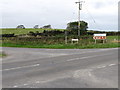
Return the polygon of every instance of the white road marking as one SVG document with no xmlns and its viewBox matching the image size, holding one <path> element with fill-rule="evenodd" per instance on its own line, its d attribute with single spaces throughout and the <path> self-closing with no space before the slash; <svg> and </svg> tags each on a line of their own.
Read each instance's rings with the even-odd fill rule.
<svg viewBox="0 0 120 90">
<path fill-rule="evenodd" d="M 92 75 L 90 71 L 89 74 L 90 78 Z"/>
<path fill-rule="evenodd" d="M 29 84 L 24 84 L 24 86 L 25 86 Z"/>
<path fill-rule="evenodd" d="M 108 66 L 106 66 L 101 66 L 101 68 L 104 68 Z"/>
<path fill-rule="evenodd" d="M 32 80 L 32 82 L 28 84 L 23 84 L 16 87 L 30 86 L 32 85 L 41 83 L 41 84 L 54 81 L 58 79 L 70 78 L 72 76 L 68 76 L 62 77 L 61 76 L 57 78 L 51 78 L 47 80 L 37 81 L 37 79 L 34 83 Z"/>
<path fill-rule="evenodd" d="M 108 66 L 113 66 L 117 64 L 111 64 Z"/>
<path fill-rule="evenodd" d="M 77 70 L 73 73 L 73 77 L 76 78 L 80 78 L 81 76 L 81 78 L 89 76 L 91 77 L 93 75 L 91 73 L 92 69 L 80 69 L 82 70 Z"/>
<path fill-rule="evenodd" d="M 109 66 L 113 66 L 117 64 L 109 64 L 111 65 L 101 66 L 96 67 L 99 68 L 104 68 Z"/>
<path fill-rule="evenodd" d="M 25 68 L 34 67 L 40 66 L 40 64 L 34 64 L 36 65 L 32 65 L 26 66 L 18 67 L 7 69 L 0 70 L 1 71 L 6 71 L 19 69 Z"/>
<path fill-rule="evenodd" d="M 100 49 L 100 50 L 104 51 L 107 50 L 105 51 L 110 50 L 115 50 L 119 48 L 111 48 L 109 49 Z"/>
<path fill-rule="evenodd" d="M 36 81 L 36 83 L 40 83 L 40 81 Z"/>
<path fill-rule="evenodd" d="M 19 86 L 13 86 L 15 88 Z"/>
<path fill-rule="evenodd" d="M 81 59 L 93 58 L 94 57 L 101 56 L 110 55 L 114 53 L 108 53 L 110 54 L 99 55 L 89 56 L 87 57 L 75 58 L 67 60 L 68 61 L 73 61 Z"/>
<path fill-rule="evenodd" d="M 108 66 L 106 66 L 99 66 L 96 68 L 104 68 Z"/>
<path fill-rule="evenodd" d="M 68 61 L 72 61 L 80 59 L 81 58 L 76 58 L 67 60 Z"/>
</svg>

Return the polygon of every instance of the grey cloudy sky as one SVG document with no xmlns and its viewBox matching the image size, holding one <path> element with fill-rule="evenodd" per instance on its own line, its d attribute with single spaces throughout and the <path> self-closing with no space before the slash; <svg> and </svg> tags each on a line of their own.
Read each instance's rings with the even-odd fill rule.
<svg viewBox="0 0 120 90">
<path fill-rule="evenodd" d="M 35 25 L 37 24 L 41 27 L 48 24 L 52 25 L 53 28 L 66 28 L 68 22 L 75 21 L 77 21 L 78 13 L 78 5 L 75 4 L 76 1 L 79 1 L 77 0 L 1 0 L 0 9 L 1 11 L 2 9 L 2 27 L 7 28 L 14 28 L 18 25 L 22 24 L 26 26 L 25 27 L 31 28 Z M 84 0 L 85 2 L 84 4 L 83 2 L 83 7 L 81 13 L 81 20 L 88 22 L 89 26 L 89 31 L 90 29 L 101 30 L 118 30 L 118 1 L 120 0 Z"/>
</svg>

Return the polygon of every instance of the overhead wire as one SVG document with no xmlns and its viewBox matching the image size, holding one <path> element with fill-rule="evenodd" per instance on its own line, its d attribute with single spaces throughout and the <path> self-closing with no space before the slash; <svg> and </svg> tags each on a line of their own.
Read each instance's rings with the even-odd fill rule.
<svg viewBox="0 0 120 90">
<path fill-rule="evenodd" d="M 87 11 L 87 12 L 93 21 L 95 25 L 96 23 L 97 28 L 95 29 L 99 29 L 102 30 L 96 21 L 93 16 L 90 12 L 87 7 L 85 7 Z"/>
</svg>

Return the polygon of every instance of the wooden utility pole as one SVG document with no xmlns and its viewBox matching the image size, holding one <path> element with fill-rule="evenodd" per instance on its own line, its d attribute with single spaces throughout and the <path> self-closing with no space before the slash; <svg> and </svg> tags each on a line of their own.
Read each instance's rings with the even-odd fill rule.
<svg viewBox="0 0 120 90">
<path fill-rule="evenodd" d="M 79 4 L 78 17 L 78 35 L 80 38 L 80 10 L 82 10 L 82 5 L 83 1 L 78 0 L 80 1 L 74 3 Z"/>
</svg>

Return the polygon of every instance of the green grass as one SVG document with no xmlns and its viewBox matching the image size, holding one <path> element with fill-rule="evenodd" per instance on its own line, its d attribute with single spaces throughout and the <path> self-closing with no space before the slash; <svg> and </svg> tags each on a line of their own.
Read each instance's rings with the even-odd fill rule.
<svg viewBox="0 0 120 90">
<path fill-rule="evenodd" d="M 44 48 L 59 49 L 80 49 L 95 48 L 115 48 L 120 47 L 120 44 L 116 42 L 111 42 L 115 39 L 117 39 L 117 36 L 108 36 L 107 39 L 108 41 L 107 42 L 103 44 L 102 41 L 100 41 L 98 40 L 96 45 L 93 39 L 87 39 L 79 40 L 81 41 L 77 44 L 78 43 L 71 44 L 70 40 L 68 44 L 65 44 L 64 42 L 64 38 L 62 39 L 57 40 L 56 38 L 56 40 L 53 38 L 50 39 L 49 37 L 48 41 L 46 38 L 42 39 L 33 39 L 33 38 L 29 40 L 29 38 L 22 38 L 24 39 L 20 38 L 16 39 L 17 38 L 7 39 L 3 40 L 3 41 L 1 45 L 3 47 L 17 47 L 32 48 Z"/>
<path fill-rule="evenodd" d="M 0 57 L 5 57 L 7 55 L 4 53 L 0 53 Z"/>
<path fill-rule="evenodd" d="M 2 57 L 3 56 L 0 52 L 0 57 Z"/>
<path fill-rule="evenodd" d="M 13 34 L 14 32 L 15 35 L 26 34 L 30 32 L 30 31 L 34 32 L 39 31 L 41 33 L 45 30 L 59 30 L 63 31 L 65 29 L 34 29 L 30 28 L 22 29 L 8 28 L 6 29 L 0 29 L 0 34 Z"/>
<path fill-rule="evenodd" d="M 117 39 L 118 41 L 119 37 L 117 36 L 107 36 L 108 41 L 109 40 L 112 40 Z"/>
<path fill-rule="evenodd" d="M 43 44 L 39 45 L 35 44 L 37 45 L 28 45 L 16 44 L 8 43 L 4 43 L 3 46 L 6 47 L 18 47 L 31 48 L 45 48 L 58 49 L 81 49 L 94 48 L 115 48 L 120 47 L 120 45 L 117 43 L 112 43 L 100 44 L 102 43 L 96 44 L 83 45 L 75 44 L 66 44 L 68 45 L 64 44 L 59 44 L 49 45 L 45 44 L 41 45 Z"/>
<path fill-rule="evenodd" d="M 80 40 L 79 44 L 71 44 L 71 36 L 67 36 L 69 37 L 68 44 L 63 43 L 65 42 L 64 40 L 64 36 L 58 36 L 56 37 L 45 37 L 44 39 L 44 37 L 41 39 L 37 39 L 33 37 L 32 37 L 30 41 L 29 38 L 17 38 L 15 37 L 11 38 L 7 38 L 3 40 L 0 41 L 0 46 L 3 47 L 14 47 L 29 48 L 43 48 L 58 49 L 81 49 L 96 48 L 115 48 L 120 47 L 120 44 L 117 42 L 115 41 L 114 43 L 114 40 L 118 40 L 119 39 L 118 36 L 107 36 L 107 43 L 103 44 L 100 40 L 97 40 L 97 44 L 95 44 L 93 39 L 92 38 L 92 36 L 90 36 L 91 38 L 89 39 L 84 39 Z M 59 30 L 63 31 L 65 29 L 34 29 L 30 28 L 22 29 L 8 28 L 6 29 L 0 29 L 0 34 L 12 34 L 14 33 L 15 35 L 26 34 L 30 32 L 30 31 L 35 32 L 37 31 L 41 33 L 45 30 Z M 5 56 L 4 52 L 3 54 L 0 54 L 0 58 L 2 56 Z"/>
</svg>

